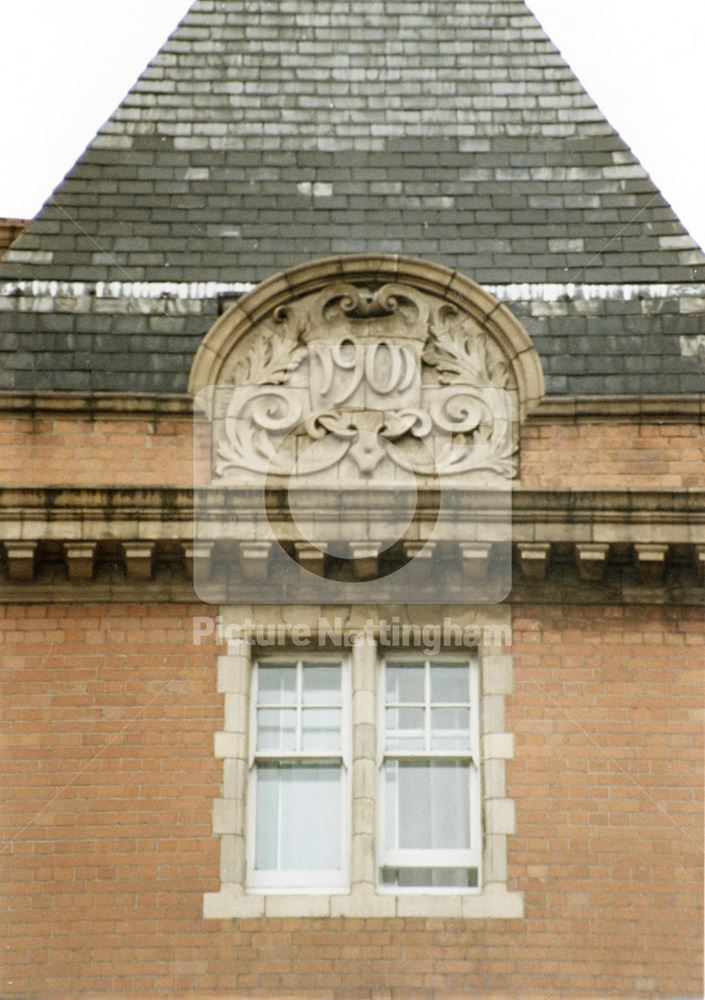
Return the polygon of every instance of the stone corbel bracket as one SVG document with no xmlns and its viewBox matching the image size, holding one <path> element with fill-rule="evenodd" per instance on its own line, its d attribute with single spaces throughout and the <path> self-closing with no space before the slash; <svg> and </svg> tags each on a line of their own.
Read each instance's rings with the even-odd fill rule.
<svg viewBox="0 0 705 1000">
<path fill-rule="evenodd" d="M 191 491 L 174 489 L 0 489 L 0 599 L 13 604 L 32 600 L 75 601 L 168 601 L 187 603 L 196 599 L 191 578 L 193 563 L 200 564 L 199 579 L 204 580 L 228 559 L 252 579 L 262 579 L 270 570 L 275 544 L 252 537 L 251 525 L 234 523 L 234 536 L 224 538 L 221 527 L 229 512 L 226 505 L 221 512 L 217 492 L 213 496 L 214 535 L 194 540 L 194 498 Z M 670 601 L 683 604 L 705 605 L 705 491 L 557 491 L 516 489 L 512 496 L 512 532 L 515 560 L 510 602 L 555 599 L 571 603 Z M 458 539 L 447 555 L 469 582 L 482 580 L 492 556 L 492 543 Z M 324 546 L 307 543 L 292 534 L 291 553 L 304 572 L 327 573 L 328 557 Z M 379 547 L 362 536 L 351 553 L 361 578 L 375 571 Z M 401 546 L 404 557 L 424 561 L 432 547 L 410 538 Z"/>
</svg>

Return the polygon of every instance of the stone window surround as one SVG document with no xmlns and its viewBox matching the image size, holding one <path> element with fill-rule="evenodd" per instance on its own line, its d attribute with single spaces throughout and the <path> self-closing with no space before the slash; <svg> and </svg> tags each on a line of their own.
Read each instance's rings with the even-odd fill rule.
<svg viewBox="0 0 705 1000">
<path fill-rule="evenodd" d="M 224 761 L 222 796 L 213 802 L 213 834 L 221 839 L 220 891 L 204 893 L 204 919 L 219 919 L 275 917 L 358 918 L 425 917 L 479 919 L 524 917 L 523 893 L 507 890 L 507 839 L 515 830 L 514 801 L 506 797 L 504 762 L 514 756 L 513 735 L 504 731 L 504 697 L 512 691 L 512 650 L 488 643 L 491 625 L 506 631 L 511 627 L 511 610 L 506 606 L 463 608 L 406 607 L 402 609 L 338 608 L 259 608 L 230 606 L 220 609 L 226 629 L 246 619 L 262 625 L 276 625 L 290 631 L 296 623 L 316 629 L 321 618 L 345 620 L 345 634 L 362 636 L 351 648 L 353 683 L 352 714 L 353 719 L 351 883 L 349 893 L 256 893 L 246 889 L 246 843 L 249 731 L 250 719 L 249 688 L 254 652 L 249 638 L 236 638 L 228 643 L 228 652 L 217 659 L 217 690 L 225 696 L 225 717 L 223 730 L 215 734 L 215 756 Z M 398 612 L 405 623 L 422 626 L 450 619 L 453 626 L 472 627 L 484 638 L 476 649 L 480 665 L 481 707 L 481 756 L 483 811 L 483 881 L 479 892 L 438 894 L 405 892 L 397 894 L 377 889 L 375 804 L 378 773 L 376 752 L 377 700 L 376 688 L 380 650 L 375 634 L 365 631 L 365 623 L 390 617 Z M 311 647 L 324 652 L 325 645 Z"/>
</svg>

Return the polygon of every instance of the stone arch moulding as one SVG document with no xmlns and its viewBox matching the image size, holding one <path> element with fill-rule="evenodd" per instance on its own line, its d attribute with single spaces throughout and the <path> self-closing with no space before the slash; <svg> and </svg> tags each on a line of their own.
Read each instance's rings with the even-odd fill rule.
<svg viewBox="0 0 705 1000">
<path fill-rule="evenodd" d="M 288 307 L 308 298 L 321 304 L 319 292 L 328 303 L 335 299 L 337 286 L 339 300 L 353 287 L 369 297 L 369 292 L 388 288 L 388 294 L 395 299 L 400 291 L 407 290 L 411 300 L 423 304 L 416 321 L 427 326 L 429 341 L 433 335 L 428 306 L 436 317 L 445 316 L 451 337 L 466 343 L 465 334 L 468 329 L 484 336 L 482 350 L 492 371 L 506 373 L 505 386 L 515 397 L 519 422 L 538 406 L 544 394 L 544 379 L 539 355 L 524 328 L 514 315 L 493 296 L 465 275 L 436 263 L 397 255 L 351 255 L 320 259 L 297 266 L 266 279 L 226 311 L 209 330 L 198 349 L 190 375 L 189 390 L 192 395 L 208 400 L 207 387 L 233 382 L 233 368 L 245 345 L 240 343 L 260 328 L 269 329 L 278 322 Z M 473 358 L 461 358 L 460 363 L 472 369 Z M 343 304 L 341 315 L 348 310 Z"/>
</svg>

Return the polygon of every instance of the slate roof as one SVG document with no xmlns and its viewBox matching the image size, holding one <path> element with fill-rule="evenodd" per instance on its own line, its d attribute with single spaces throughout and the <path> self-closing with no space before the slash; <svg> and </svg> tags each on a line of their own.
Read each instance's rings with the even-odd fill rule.
<svg viewBox="0 0 705 1000">
<path fill-rule="evenodd" d="M 705 321 L 693 283 L 705 281 L 705 259 L 620 137 L 614 132 L 521 0 L 199 0 L 0 266 L 0 283 L 19 294 L 0 311 L 0 388 L 183 392 L 194 349 L 220 308 L 217 291 L 184 292 L 148 304 L 134 292 L 125 297 L 124 283 L 254 282 L 305 259 L 348 252 L 395 252 L 438 260 L 498 289 L 525 284 L 685 285 L 601 298 L 570 290 L 549 306 L 533 289 L 507 303 L 524 320 L 543 356 L 550 392 L 693 392 L 704 388 L 696 360 L 682 356 L 680 337 L 705 333 Z M 19 282 L 87 282 L 86 288 L 58 291 Z M 96 296 L 93 283 L 122 282 L 115 295 Z"/>
</svg>

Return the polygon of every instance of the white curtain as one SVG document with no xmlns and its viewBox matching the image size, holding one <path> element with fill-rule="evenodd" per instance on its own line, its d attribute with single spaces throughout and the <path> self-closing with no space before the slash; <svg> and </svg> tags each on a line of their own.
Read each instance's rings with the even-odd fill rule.
<svg viewBox="0 0 705 1000">
<path fill-rule="evenodd" d="M 392 761 L 385 763 L 385 805 L 386 847 L 392 849 L 466 849 L 470 847 L 470 818 L 469 763 L 464 761 Z"/>
<path fill-rule="evenodd" d="M 329 764 L 310 763 L 288 763 L 258 764 L 257 769 L 256 840 L 256 870 L 333 870 L 341 867 L 341 768 L 338 762 Z"/>
</svg>

